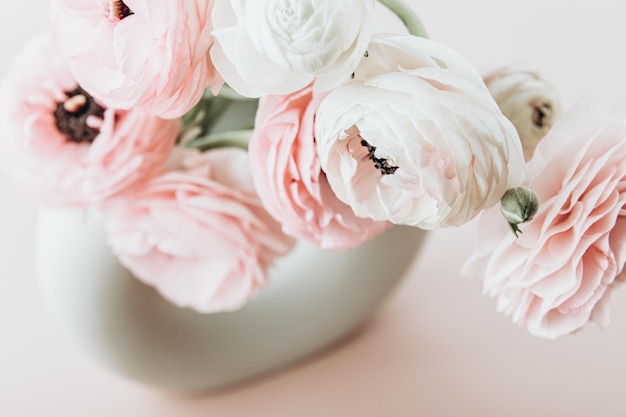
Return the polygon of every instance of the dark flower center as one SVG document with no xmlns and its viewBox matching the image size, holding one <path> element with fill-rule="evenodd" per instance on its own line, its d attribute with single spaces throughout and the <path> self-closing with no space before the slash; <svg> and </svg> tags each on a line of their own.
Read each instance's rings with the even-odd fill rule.
<svg viewBox="0 0 626 417">
<path fill-rule="evenodd" d="M 77 87 L 74 91 L 66 92 L 67 98 L 64 102 L 57 102 L 56 108 L 54 114 L 57 128 L 61 133 L 67 137 L 68 141 L 79 143 L 85 142 L 89 143 L 93 142 L 100 132 L 98 128 L 90 127 L 87 123 L 87 119 L 92 116 L 101 119 L 103 118 L 105 109 L 95 102 L 93 98 L 85 91 L 81 87 Z"/>
<path fill-rule="evenodd" d="M 108 15 L 110 19 L 121 20 L 135 13 L 121 0 L 116 1 L 109 1 L 109 6 Z"/>
<path fill-rule="evenodd" d="M 547 119 L 551 116 L 552 112 L 552 106 L 548 103 L 532 103 L 533 110 L 532 119 L 533 124 L 540 129 L 545 127 L 548 121 Z"/>
<path fill-rule="evenodd" d="M 362 139 L 360 143 L 363 146 L 368 149 L 369 158 L 373 161 L 376 168 L 384 175 L 394 174 L 398 167 L 390 165 L 387 159 L 381 158 L 377 158 L 375 155 L 376 147 L 369 144 L 366 140 Z"/>
</svg>

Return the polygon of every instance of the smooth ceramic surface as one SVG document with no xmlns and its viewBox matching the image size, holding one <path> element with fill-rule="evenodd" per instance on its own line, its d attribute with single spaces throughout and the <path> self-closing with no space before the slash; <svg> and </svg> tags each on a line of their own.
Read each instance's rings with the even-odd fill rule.
<svg viewBox="0 0 626 417">
<path fill-rule="evenodd" d="M 414 228 L 396 227 L 358 248 L 342 252 L 324 251 L 300 241 L 295 250 L 272 267 L 269 284 L 247 305 L 238 311 L 206 315 L 172 305 L 151 288 L 142 284 L 117 262 L 106 243 L 101 221 L 94 215 L 81 212 L 44 210 L 40 212 L 36 245 L 36 265 L 42 296 L 53 317 L 76 338 L 87 352 L 116 372 L 153 386 L 176 391 L 201 391 L 224 387 L 275 370 L 318 351 L 351 332 L 373 313 L 388 293 L 401 279 L 417 253 L 424 233 Z"/>
</svg>

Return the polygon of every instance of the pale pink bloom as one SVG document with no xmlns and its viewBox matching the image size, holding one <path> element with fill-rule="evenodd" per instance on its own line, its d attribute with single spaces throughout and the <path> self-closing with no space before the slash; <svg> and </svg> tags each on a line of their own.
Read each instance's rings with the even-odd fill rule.
<svg viewBox="0 0 626 417">
<path fill-rule="evenodd" d="M 175 118 L 181 116 L 198 102 L 207 86 L 211 86 L 215 94 L 224 82 L 212 65 L 208 52 L 213 42 L 211 34 L 211 12 L 214 0 L 126 0 L 122 1 L 92 0 L 56 0 L 58 4 L 55 9 L 53 25 L 56 43 L 67 59 L 72 72 L 83 88 L 108 106 L 125 109 L 140 107 L 146 111 L 165 118 Z"/>
<path fill-rule="evenodd" d="M 85 206 L 102 202 L 127 192 L 160 170 L 172 149 L 181 126 L 179 120 L 164 120 L 136 110 L 122 111 L 104 107 L 81 90 L 47 37 L 41 36 L 26 45 L 16 60 L 0 89 L 0 162 L 24 190 L 47 203 L 55 205 L 72 205 Z"/>
<path fill-rule="evenodd" d="M 348 80 L 366 49 L 373 30 L 374 0 L 222 0 L 216 1 L 213 13 L 214 34 L 216 41 L 210 52 L 215 65 L 228 84 L 243 96 L 258 97 L 269 94 L 284 95 L 297 91 L 305 87 L 315 79 L 317 89 L 329 90 Z"/>
<path fill-rule="evenodd" d="M 623 280 L 623 269 L 626 256 L 626 117 L 614 115 L 594 100 L 581 102 L 559 119 L 548 134 L 539 144 L 528 166 L 527 186 L 536 193 L 540 202 L 539 211 L 530 223 L 520 225 L 523 232 L 517 240 L 495 208 L 482 215 L 478 233 L 479 246 L 464 268 L 464 275 L 484 278 L 484 292 L 498 298 L 498 308 L 534 335 L 553 338 L 576 331 L 590 320 L 605 328 L 609 323 L 609 302 L 611 291 L 617 282 Z"/>
<path fill-rule="evenodd" d="M 356 246 L 385 230 L 390 225 L 386 222 L 378 222 L 357 217 L 347 205 L 338 200 L 330 188 L 325 175 L 321 170 L 314 139 L 314 118 L 318 103 L 313 97 L 313 88 L 310 86 L 298 92 L 287 96 L 264 96 L 260 101 L 255 124 L 255 129 L 249 145 L 250 160 L 254 181 L 262 201 L 270 214 L 282 224 L 285 232 L 292 236 L 310 241 L 325 249 L 345 249 Z"/>
<path fill-rule="evenodd" d="M 505 116 L 511 121 L 516 128 L 521 140 L 526 162 L 530 160 L 538 143 L 548 132 L 560 114 L 560 105 L 557 93 L 553 86 L 549 83 L 535 70 L 523 65 L 508 65 L 489 72 L 483 76 L 487 87 Z"/>
<path fill-rule="evenodd" d="M 520 142 L 514 127 L 501 112 L 475 69 L 462 57 L 447 47 L 426 39 L 400 34 L 378 34 L 373 39 L 364 58 L 356 70 L 354 80 L 337 88 L 322 100 L 316 116 L 315 134 L 322 167 L 335 194 L 359 216 L 376 220 L 416 226 L 426 229 L 463 224 L 483 210 L 497 203 L 507 189 L 520 184 L 524 174 L 524 164 Z"/>
<path fill-rule="evenodd" d="M 141 281 L 156 288 L 167 299 L 180 307 L 189 307 L 204 313 L 232 310 L 241 307 L 266 282 L 268 269 L 276 257 L 285 254 L 292 248 L 294 241 L 282 233 L 280 225 L 265 211 L 255 191 L 249 169 L 247 152 L 237 148 L 220 148 L 203 154 L 189 150 L 181 154 L 180 169 L 167 172 L 149 182 L 146 187 L 123 201 L 111 212 L 108 230 L 113 250 L 123 264 Z"/>
</svg>

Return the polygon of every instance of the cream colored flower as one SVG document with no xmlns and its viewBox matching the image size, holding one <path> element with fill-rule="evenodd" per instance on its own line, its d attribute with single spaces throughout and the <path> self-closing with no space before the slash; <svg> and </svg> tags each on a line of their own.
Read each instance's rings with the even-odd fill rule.
<svg viewBox="0 0 626 417">
<path fill-rule="evenodd" d="M 500 107 L 505 116 L 509 118 L 516 128 L 522 142 L 525 160 L 530 160 L 538 143 L 547 133 L 560 113 L 560 107 L 558 97 L 555 89 L 535 71 L 523 66 L 513 65 L 501 68 L 486 75 L 484 80 L 490 92 Z"/>
<path fill-rule="evenodd" d="M 213 17 L 215 44 L 211 51 L 211 56 L 219 72 L 228 84 L 244 96 L 257 97 L 268 94 L 281 95 L 289 94 L 304 88 L 315 79 L 319 88 L 330 89 L 349 79 L 368 45 L 372 32 L 375 0 L 222 0 L 215 3 Z"/>
</svg>

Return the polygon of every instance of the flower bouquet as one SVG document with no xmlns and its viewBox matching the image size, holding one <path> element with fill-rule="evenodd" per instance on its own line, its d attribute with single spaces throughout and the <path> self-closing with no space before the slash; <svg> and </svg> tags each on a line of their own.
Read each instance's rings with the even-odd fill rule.
<svg viewBox="0 0 626 417">
<path fill-rule="evenodd" d="M 47 302 L 58 319 L 67 324 L 103 362 L 123 373 L 156 385 L 183 390 L 214 388 L 248 378 L 307 355 L 345 335 L 363 321 L 401 277 L 419 247 L 424 230 L 462 225 L 480 215 L 480 243 L 463 272 L 484 279 L 486 292 L 498 298 L 498 308 L 537 336 L 554 337 L 579 330 L 589 319 L 607 325 L 610 290 L 621 279 L 624 257 L 621 240 L 622 200 L 621 148 L 626 134 L 625 122 L 596 102 L 584 101 L 562 116 L 555 91 L 531 68 L 512 66 L 481 74 L 463 56 L 429 38 L 416 14 L 400 0 L 258 0 L 94 1 L 54 0 L 49 28 L 25 46 L 0 88 L 1 164 L 19 187 L 48 207 L 42 213 L 38 246 L 38 268 Z M 375 31 L 377 11 L 383 6 L 396 13 L 405 24 L 394 31 Z M 563 151 L 563 140 L 575 142 Z"/>
</svg>

